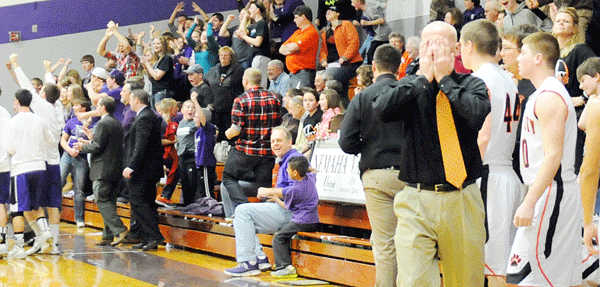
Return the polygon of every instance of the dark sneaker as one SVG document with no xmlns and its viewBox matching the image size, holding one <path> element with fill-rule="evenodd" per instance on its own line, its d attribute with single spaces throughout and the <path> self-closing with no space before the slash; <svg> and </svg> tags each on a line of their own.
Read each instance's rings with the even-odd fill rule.
<svg viewBox="0 0 600 287">
<path fill-rule="evenodd" d="M 239 263 L 239 265 L 233 268 L 226 269 L 224 272 L 229 275 L 237 277 L 242 276 L 253 276 L 260 275 L 261 271 L 259 269 L 257 264 L 252 265 L 247 261 Z"/>
<path fill-rule="evenodd" d="M 258 267 L 261 271 L 265 271 L 270 270 L 272 266 L 269 262 L 267 257 L 266 257 L 262 259 L 258 258 L 257 262 L 258 266 Z"/>
</svg>

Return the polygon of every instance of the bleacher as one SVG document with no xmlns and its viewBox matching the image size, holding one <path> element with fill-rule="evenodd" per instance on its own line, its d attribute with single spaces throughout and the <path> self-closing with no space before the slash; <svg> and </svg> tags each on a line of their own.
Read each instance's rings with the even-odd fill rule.
<svg viewBox="0 0 600 287">
<path fill-rule="evenodd" d="M 370 227 L 366 210 L 364 206 L 321 201 L 319 205 L 319 212 L 321 228 L 321 232 L 301 232 L 293 238 L 291 246 L 293 263 L 296 267 L 299 275 L 304 277 L 313 278 L 350 286 L 373 286 L 375 281 L 375 265 L 368 236 L 370 232 Z M 159 209 L 159 227 L 166 241 L 174 245 L 228 257 L 235 258 L 235 239 L 233 225 L 222 217 L 218 217 L 184 214 L 178 211 Z M 98 228 L 104 227 L 102 218 L 94 202 L 86 200 L 85 207 L 85 222 L 87 226 Z M 62 220 L 74 223 L 73 198 L 63 198 Z M 259 238 L 270 261 L 274 263 L 272 247 L 272 235 L 260 234 Z M 117 210 L 124 223 L 128 226 L 130 217 L 130 204 L 117 203 Z M 178 186 L 172 198 L 178 200 L 181 190 Z M 222 170 L 222 166 L 218 166 L 217 171 L 219 181 Z M 160 184 L 157 188 L 157 195 L 163 190 Z M 343 272 L 331 272 L 335 270 L 343 270 Z"/>
</svg>

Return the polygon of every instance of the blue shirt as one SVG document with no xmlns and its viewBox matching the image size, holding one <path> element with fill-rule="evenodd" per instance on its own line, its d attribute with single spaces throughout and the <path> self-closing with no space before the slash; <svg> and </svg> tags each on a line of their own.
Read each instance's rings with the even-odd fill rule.
<svg viewBox="0 0 600 287">
<path fill-rule="evenodd" d="M 287 172 L 288 163 L 291 158 L 298 156 L 304 156 L 296 150 L 295 149 L 291 149 L 291 150 L 284 154 L 280 160 L 278 173 L 276 185 L 277 188 L 283 188 L 288 187 L 294 184 L 294 180 L 292 180 L 289 176 Z"/>
<path fill-rule="evenodd" d="M 268 90 L 271 91 L 278 92 L 281 96 L 285 95 L 287 91 L 291 88 L 289 83 L 290 77 L 288 73 L 282 72 L 276 80 L 272 81 L 270 85 Z"/>
</svg>

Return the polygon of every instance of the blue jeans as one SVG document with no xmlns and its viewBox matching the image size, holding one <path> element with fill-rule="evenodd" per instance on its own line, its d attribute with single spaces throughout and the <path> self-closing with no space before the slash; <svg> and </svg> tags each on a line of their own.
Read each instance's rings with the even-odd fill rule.
<svg viewBox="0 0 600 287">
<path fill-rule="evenodd" d="M 264 202 L 262 203 L 247 203 L 239 205 L 235 210 L 234 224 L 236 248 L 236 260 L 240 262 L 257 260 L 257 257 L 265 257 L 266 255 L 262 250 L 262 246 L 256 234 L 272 234 L 276 232 L 282 227 L 291 221 L 292 212 L 283 208 L 276 203 L 272 202 Z"/>
<path fill-rule="evenodd" d="M 84 209 L 85 197 L 83 191 L 85 185 L 85 181 L 89 173 L 89 165 L 85 154 L 81 154 L 76 157 L 72 157 L 69 153 L 65 151 L 60 160 L 61 187 L 65 185 L 68 174 L 71 173 L 73 183 L 74 199 L 74 205 L 75 221 L 84 221 Z"/>
<path fill-rule="evenodd" d="M 163 99 L 167 97 L 167 90 L 165 89 L 157 92 L 153 95 L 150 98 L 150 105 L 152 110 L 156 110 L 156 104 L 157 104 Z"/>
</svg>

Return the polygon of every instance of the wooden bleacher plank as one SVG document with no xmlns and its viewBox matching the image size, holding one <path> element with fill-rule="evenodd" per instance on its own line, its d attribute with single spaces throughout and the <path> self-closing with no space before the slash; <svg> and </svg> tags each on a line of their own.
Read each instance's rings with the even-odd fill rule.
<svg viewBox="0 0 600 287">
<path fill-rule="evenodd" d="M 184 246 L 199 250 L 231 257 L 235 258 L 235 239 L 234 237 L 194 230 L 186 229 L 160 224 L 159 227 L 166 241 L 176 245 Z"/>
<path fill-rule="evenodd" d="M 292 259 L 299 275 L 351 286 L 358 286 L 362 287 L 375 285 L 375 266 L 371 264 L 367 264 L 313 255 L 304 253 L 292 252 Z"/>
<path fill-rule="evenodd" d="M 347 236 L 336 234 L 320 232 L 298 232 L 298 235 L 301 236 L 336 242 L 346 243 L 355 245 L 371 247 L 370 240 L 366 239 Z"/>
<path fill-rule="evenodd" d="M 358 205 L 344 204 L 321 201 L 318 208 L 320 221 L 323 224 L 342 226 L 371 230 L 367 212 L 365 206 Z"/>
<path fill-rule="evenodd" d="M 320 242 L 305 240 L 296 240 L 292 240 L 291 249 L 315 254 L 323 255 L 327 257 L 335 257 L 341 259 L 346 259 L 361 262 L 367 263 L 374 264 L 374 260 L 371 249 L 364 249 L 331 244 Z"/>
</svg>

